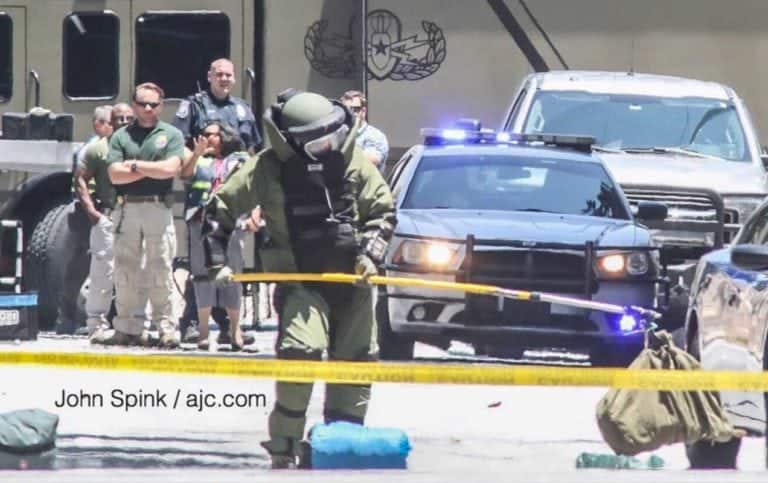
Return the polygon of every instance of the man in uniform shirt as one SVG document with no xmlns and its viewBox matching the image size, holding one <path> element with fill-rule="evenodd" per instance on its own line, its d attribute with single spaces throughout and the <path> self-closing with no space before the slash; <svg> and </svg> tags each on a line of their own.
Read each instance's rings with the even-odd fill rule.
<svg viewBox="0 0 768 483">
<path fill-rule="evenodd" d="M 192 141 L 202 134 L 203 129 L 212 122 L 217 121 L 235 130 L 249 152 L 253 154 L 259 150 L 262 143 L 255 117 L 250 107 L 243 99 L 233 96 L 231 93 L 236 83 L 234 65 L 230 59 L 220 58 L 211 63 L 207 77 L 209 88 L 191 96 L 181 102 L 175 116 L 173 123 L 183 134 L 188 148 L 193 149 Z M 184 292 L 186 306 L 180 322 L 182 336 L 186 342 L 196 342 L 197 331 L 189 327 L 191 321 L 195 319 L 197 310 L 191 282 L 187 281 Z M 225 312 L 216 306 L 211 313 L 220 328 L 218 343 L 228 344 L 228 322 Z M 253 339 L 246 335 L 246 344 L 253 343 Z"/>
<path fill-rule="evenodd" d="M 177 248 L 172 209 L 173 204 L 172 183 L 179 171 L 184 153 L 183 135 L 172 125 L 159 120 L 164 94 L 163 90 L 154 83 L 148 82 L 136 86 L 132 103 L 137 120 L 112 136 L 107 160 L 109 177 L 118 192 L 118 205 L 114 219 L 115 280 L 117 314 L 113 322 L 115 333 L 110 343 L 120 345 L 145 345 L 144 321 L 135 317 L 133 313 L 140 290 L 142 251 L 146 256 L 146 276 L 149 282 L 149 297 L 152 308 L 152 323 L 160 330 L 160 346 L 168 348 L 178 347 L 179 341 L 175 334 L 176 324 L 172 316 L 172 262 Z"/>
<path fill-rule="evenodd" d="M 111 214 L 115 206 L 116 195 L 107 172 L 107 158 L 109 151 L 109 141 L 113 132 L 111 129 L 109 134 L 88 145 L 85 151 L 82 162 L 78 164 L 75 176 L 75 186 L 76 196 L 91 224 L 89 247 L 91 258 L 89 277 L 90 282 L 86 305 L 88 336 L 94 342 L 100 342 L 104 337 L 104 330 L 110 327 L 107 318 L 112 299 L 114 266 L 113 243 L 113 226 Z M 111 127 L 116 131 L 120 128 L 134 121 L 134 113 L 130 106 L 124 103 L 118 103 L 111 110 Z M 89 189 L 89 181 L 93 181 L 93 194 Z"/>
</svg>

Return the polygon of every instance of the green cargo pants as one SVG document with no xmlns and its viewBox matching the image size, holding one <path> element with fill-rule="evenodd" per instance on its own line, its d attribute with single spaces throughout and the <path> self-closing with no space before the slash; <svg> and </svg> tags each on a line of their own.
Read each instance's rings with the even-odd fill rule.
<svg viewBox="0 0 768 483">
<path fill-rule="evenodd" d="M 377 331 L 372 302 L 372 288 L 347 285 L 326 284 L 321 287 L 316 285 L 280 284 L 276 290 L 275 302 L 279 315 L 279 332 L 276 350 L 279 359 L 321 360 L 324 349 L 328 351 L 329 359 L 351 361 L 372 361 L 378 359 Z M 276 404 L 269 418 L 269 431 L 271 440 L 263 445 L 273 454 L 288 453 L 303 436 L 306 422 L 306 413 L 313 387 L 311 383 L 276 382 Z M 370 396 L 370 385 L 327 384 L 324 413 L 326 422 L 341 420 L 362 424 L 365 417 Z"/>
</svg>

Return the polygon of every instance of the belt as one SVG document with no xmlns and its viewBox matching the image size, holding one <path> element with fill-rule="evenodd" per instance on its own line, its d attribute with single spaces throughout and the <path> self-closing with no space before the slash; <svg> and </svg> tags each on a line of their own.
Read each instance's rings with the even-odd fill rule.
<svg viewBox="0 0 768 483">
<path fill-rule="evenodd" d="M 120 195 L 124 203 L 130 203 L 153 202 L 164 202 L 168 195 Z"/>
</svg>

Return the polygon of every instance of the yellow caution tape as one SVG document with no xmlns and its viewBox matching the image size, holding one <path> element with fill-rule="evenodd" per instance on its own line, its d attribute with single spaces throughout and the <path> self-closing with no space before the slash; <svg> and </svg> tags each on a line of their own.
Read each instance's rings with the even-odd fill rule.
<svg viewBox="0 0 768 483">
<path fill-rule="evenodd" d="M 378 276 L 364 277 L 360 275 L 356 275 L 341 273 L 249 273 L 233 275 L 233 280 L 239 282 L 311 282 L 344 283 L 358 284 L 363 283 L 404 287 L 413 287 L 457 291 L 469 293 L 502 297 L 516 300 L 529 301 L 539 300 L 561 305 L 569 306 L 618 314 L 626 314 L 630 308 L 619 305 L 540 292 L 508 289 L 491 285 L 472 283 L 465 283 L 401 277 Z M 632 306 L 630 311 L 650 320 L 659 318 L 661 314 L 652 310 L 639 307 Z"/>
<path fill-rule="evenodd" d="M 451 282 L 400 277 L 373 276 L 366 278 L 362 276 L 342 273 L 245 273 L 243 274 L 234 274 L 233 279 L 237 282 L 315 282 L 338 283 L 360 283 L 366 281 L 371 284 L 438 289 L 460 291 L 471 293 L 489 295 L 495 294 L 500 288 L 483 284 Z M 528 300 L 532 296 L 531 292 L 515 291 L 521 299 Z"/>
<path fill-rule="evenodd" d="M 48 366 L 98 370 L 115 370 L 253 377 L 295 382 L 311 382 L 321 380 L 330 383 L 399 383 L 530 386 L 587 386 L 663 390 L 725 390 L 768 391 L 768 372 L 702 371 L 640 370 L 621 369 L 527 366 L 506 366 L 403 363 L 326 362 L 275 360 L 254 358 L 144 354 L 98 354 L 8 351 L 0 353 L 0 364 Z"/>
</svg>

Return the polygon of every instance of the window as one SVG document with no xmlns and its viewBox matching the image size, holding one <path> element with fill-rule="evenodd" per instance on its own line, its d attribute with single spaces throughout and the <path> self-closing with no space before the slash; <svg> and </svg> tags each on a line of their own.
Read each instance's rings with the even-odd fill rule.
<svg viewBox="0 0 768 483">
<path fill-rule="evenodd" d="M 110 99 L 117 96 L 119 85 L 119 19 L 113 12 L 76 12 L 65 17 L 63 28 L 64 41 L 63 50 L 63 89 L 65 96 L 71 99 Z"/>
<path fill-rule="evenodd" d="M 565 91 L 539 91 L 534 99 L 523 132 L 528 133 L 567 133 L 594 136 L 603 147 L 618 149 L 665 147 L 677 147 L 733 161 L 750 161 L 749 152 L 742 126 L 735 106 L 729 102 L 714 99 L 691 97 L 669 98 L 638 95 L 606 94 Z"/>
<path fill-rule="evenodd" d="M 187 13 L 177 12 L 147 12 L 136 19 L 136 85 L 149 81 L 157 83 L 165 92 L 168 98 L 183 98 L 207 87 L 207 72 L 211 61 L 223 57 L 229 57 L 230 47 L 230 25 L 228 17 L 222 12 Z"/>
<path fill-rule="evenodd" d="M 12 24 L 12 19 L 6 14 L 0 12 L 0 102 L 5 102 L 9 101 L 12 95 L 13 68 L 12 67 L 12 48 L 13 50 L 12 35 L 13 31 Z"/>
<path fill-rule="evenodd" d="M 598 163 L 530 158 L 502 155 L 438 155 L 423 156 L 417 168 L 402 206 L 405 209 L 437 209 L 547 212 L 552 213 L 625 219 L 629 218 L 619 194 L 603 167 Z"/>
</svg>

